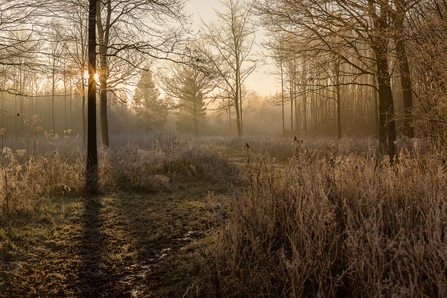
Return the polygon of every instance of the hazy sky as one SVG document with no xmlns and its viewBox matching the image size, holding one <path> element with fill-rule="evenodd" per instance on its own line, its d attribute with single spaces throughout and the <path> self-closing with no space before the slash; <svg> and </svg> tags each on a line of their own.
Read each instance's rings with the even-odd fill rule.
<svg viewBox="0 0 447 298">
<path fill-rule="evenodd" d="M 256 90 L 259 94 L 264 95 L 274 94 L 276 92 L 277 88 L 274 76 L 266 74 L 268 72 L 268 68 L 264 66 L 265 67 L 258 67 L 249 77 L 246 81 L 246 83 L 250 89 Z M 208 22 L 215 19 L 215 13 L 213 9 L 220 10 L 222 6 L 219 0 L 191 0 L 187 5 L 189 12 L 194 14 L 194 19 L 197 25 L 200 24 L 200 16 L 206 22 Z M 255 40 L 259 43 L 261 42 L 263 37 L 258 33 Z M 252 49 L 252 53 L 256 53 L 262 50 L 260 47 Z"/>
</svg>

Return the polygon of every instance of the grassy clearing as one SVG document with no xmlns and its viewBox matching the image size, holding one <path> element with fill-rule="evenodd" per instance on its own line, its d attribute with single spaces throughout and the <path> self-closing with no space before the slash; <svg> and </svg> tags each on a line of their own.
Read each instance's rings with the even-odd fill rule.
<svg viewBox="0 0 447 298">
<path fill-rule="evenodd" d="M 2 197 L 11 200 L 8 211 L 3 199 L 0 223 L 0 297 L 318 297 L 442 297 L 447 295 L 447 171 L 442 152 L 432 152 L 428 147 L 413 146 L 402 150 L 396 163 L 377 158 L 374 151 L 375 143 L 370 140 L 314 141 L 295 147 L 291 139 L 251 139 L 249 153 L 242 151 L 243 140 L 207 140 L 201 143 L 169 138 L 155 142 L 128 143 L 115 150 L 101 151 L 101 197 L 85 201 L 79 194 L 83 180 L 83 161 L 70 154 L 70 159 L 44 157 L 23 159 L 14 151 L 9 163 L 3 162 L 2 177 L 7 177 Z M 39 179 L 26 178 L 36 174 L 28 173 L 31 161 L 40 165 Z M 16 185 L 30 183 L 28 197 Z M 280 150 L 287 150 L 287 154 L 279 155 Z"/>
<path fill-rule="evenodd" d="M 0 297 L 169 297 L 180 297 L 197 278 L 205 280 L 209 278 L 204 259 L 199 256 L 204 239 L 210 228 L 207 214 L 209 207 L 207 202 L 210 192 L 228 198 L 229 184 L 237 177 L 225 178 L 233 172 L 215 149 L 207 145 L 200 145 L 174 139 L 167 139 L 151 143 L 127 144 L 115 150 L 102 151 L 100 164 L 101 196 L 95 199 L 82 199 L 84 159 L 71 155 L 64 159 L 58 150 L 48 155 L 27 156 L 22 152 L 6 151 L 3 159 L 1 176 L 6 178 L 1 188 L 0 247 Z"/>
<path fill-rule="evenodd" d="M 202 246 L 202 239 L 210 228 L 206 217 L 208 192 L 225 194 L 226 188 L 219 183 L 205 183 L 198 181 L 186 183 L 177 189 L 150 194 L 116 193 L 87 201 L 80 197 L 59 200 L 51 203 L 37 214 L 17 221 L 12 228 L 12 248 L 8 248 L 8 238 L 4 228 L 0 235 L 0 297 L 129 297 L 133 294 L 138 297 L 181 297 L 188 287 L 198 277 L 207 278 L 206 268 L 199 254 Z"/>
</svg>

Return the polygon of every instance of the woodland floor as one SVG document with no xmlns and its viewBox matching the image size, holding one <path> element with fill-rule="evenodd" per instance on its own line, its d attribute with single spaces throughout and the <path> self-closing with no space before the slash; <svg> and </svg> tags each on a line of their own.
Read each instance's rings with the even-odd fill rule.
<svg viewBox="0 0 447 298">
<path fill-rule="evenodd" d="M 95 199 L 73 198 L 62 198 L 47 204 L 42 210 L 33 215 L 16 216 L 12 229 L 12 247 L 7 248 L 8 231 L 5 222 L 0 223 L 0 297 L 182 297 L 190 286 L 199 278 L 206 279 L 210 274 L 204 265 L 206 261 L 202 247 L 206 246 L 209 227 L 207 198 L 209 191 L 224 197 L 228 196 L 228 188 L 218 182 L 208 179 L 201 181 L 192 181 L 181 184 L 171 190 L 155 193 L 116 193 L 99 197 Z M 205 288 L 199 296 L 208 297 L 212 296 Z"/>
</svg>

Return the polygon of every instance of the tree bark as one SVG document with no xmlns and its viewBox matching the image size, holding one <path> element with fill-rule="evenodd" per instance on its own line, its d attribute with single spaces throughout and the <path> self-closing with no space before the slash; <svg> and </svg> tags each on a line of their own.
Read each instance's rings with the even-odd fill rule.
<svg viewBox="0 0 447 298">
<path fill-rule="evenodd" d="M 282 114 L 282 135 L 285 136 L 285 126 L 284 103 L 284 84 L 283 71 L 282 60 L 281 61 L 280 69 L 281 73 L 281 96 Z M 282 59 L 282 57 L 280 58 Z"/>
<path fill-rule="evenodd" d="M 99 79 L 100 83 L 100 119 L 102 142 L 105 147 L 110 147 L 108 128 L 107 109 L 107 87 L 108 71 L 107 56 L 108 39 L 110 27 L 111 9 L 111 0 L 107 1 L 107 12 L 106 23 L 104 27 L 102 23 L 100 7 L 100 1 L 97 2 L 96 15 L 97 20 L 98 36 L 99 49 L 100 63 Z"/>
<path fill-rule="evenodd" d="M 238 78 L 240 76 L 238 68 L 236 70 L 236 80 L 235 84 L 236 95 L 234 99 L 235 104 L 236 118 L 237 130 L 239 138 L 241 135 L 242 137 L 241 113 L 239 104 L 239 100 L 240 92 L 239 94 L 240 85 L 239 87 L 240 82 Z M 236 64 L 238 64 L 238 60 L 237 59 Z"/>
<path fill-rule="evenodd" d="M 89 28 L 88 39 L 88 72 L 89 76 L 88 81 L 88 123 L 87 156 L 86 185 L 86 189 L 87 195 L 94 196 L 98 195 L 99 191 L 98 184 L 98 166 L 97 143 L 96 112 L 96 83 L 95 79 L 96 67 L 96 4 L 97 0 L 89 0 L 89 23 L 88 30 Z"/>
<path fill-rule="evenodd" d="M 391 78 L 388 66 L 388 52 L 389 36 L 387 36 L 389 29 L 388 11 L 386 5 L 382 3 L 380 6 L 380 14 L 372 13 L 373 21 L 374 21 L 375 35 L 372 47 L 375 53 L 377 70 L 377 80 L 379 92 L 378 96 L 379 100 L 379 152 L 384 155 L 389 155 L 391 162 L 397 153 L 396 148 L 396 132 L 394 116 L 394 109 L 392 92 L 391 87 Z M 374 8 L 374 3 L 370 0 L 369 3 L 372 8 Z"/>
<path fill-rule="evenodd" d="M 56 57 L 53 57 L 52 68 L 52 85 L 51 104 L 51 111 L 52 127 L 53 133 L 56 133 L 55 128 L 55 110 L 54 106 L 55 96 L 55 76 L 56 68 L 55 70 L 56 64 Z"/>
<path fill-rule="evenodd" d="M 393 19 L 396 30 L 397 31 L 395 35 L 396 53 L 399 64 L 399 70 L 400 74 L 403 104 L 404 123 L 403 124 L 403 135 L 413 138 L 414 136 L 414 130 L 411 124 L 412 120 L 412 100 L 412 85 L 411 78 L 410 69 L 405 46 L 404 37 L 404 27 L 405 7 L 403 1 L 399 0 L 396 3 L 396 12 Z"/>
<path fill-rule="evenodd" d="M 290 110 L 291 128 L 291 132 L 293 132 L 293 127 L 294 129 L 293 122 L 293 112 L 294 94 L 294 77 L 293 75 L 294 69 L 291 69 L 290 78 Z M 292 68 L 294 67 L 292 64 Z"/>
<path fill-rule="evenodd" d="M 198 111 L 196 100 L 198 99 L 194 98 L 193 107 L 193 116 L 194 132 L 196 139 L 199 135 L 198 128 Z M 194 96 L 195 98 L 195 93 Z"/>
<path fill-rule="evenodd" d="M 390 155 L 391 160 L 396 153 L 396 133 L 394 115 L 394 109 L 392 92 L 390 82 L 390 76 L 388 68 L 387 53 L 386 48 L 379 48 L 377 52 L 377 71 L 378 75 L 377 79 L 379 90 L 379 124 L 380 128 L 379 137 L 379 148 L 381 153 Z"/>
<path fill-rule="evenodd" d="M 335 75 L 336 95 L 337 115 L 337 135 L 338 139 L 341 139 L 342 135 L 341 124 L 341 102 L 340 81 L 340 63 L 339 59 L 335 58 L 336 59 L 334 63 L 335 67 L 334 68 Z"/>
</svg>

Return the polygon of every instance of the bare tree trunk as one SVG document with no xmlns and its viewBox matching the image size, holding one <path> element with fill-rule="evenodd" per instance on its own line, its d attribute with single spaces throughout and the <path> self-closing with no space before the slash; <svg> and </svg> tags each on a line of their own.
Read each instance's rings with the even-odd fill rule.
<svg viewBox="0 0 447 298">
<path fill-rule="evenodd" d="M 84 145 L 86 143 L 87 133 L 87 129 L 86 110 L 86 95 L 84 79 L 82 79 L 82 105 L 81 109 L 82 117 L 82 127 L 83 137 L 83 141 Z"/>
<path fill-rule="evenodd" d="M 291 128 L 291 132 L 293 132 L 293 112 L 294 94 L 294 84 L 293 75 L 292 75 L 295 70 L 294 69 L 291 69 L 290 78 L 290 110 Z M 295 66 L 293 64 L 292 68 Z"/>
<path fill-rule="evenodd" d="M 404 41 L 400 38 L 396 40 L 396 51 L 399 64 L 402 94 L 403 102 L 404 116 L 403 131 L 403 135 L 413 138 L 414 136 L 414 130 L 411 124 L 412 120 L 412 106 L 413 108 L 412 100 L 412 87 L 410 71 L 408 60 L 404 43 Z"/>
<path fill-rule="evenodd" d="M 243 134 L 243 109 L 242 102 L 243 104 L 242 95 L 242 84 L 240 78 L 240 71 L 239 74 L 239 82 L 238 86 L 239 100 L 240 125 L 240 133 L 237 134 L 240 136 L 244 135 Z"/>
<path fill-rule="evenodd" d="M 230 134 L 232 131 L 231 116 L 231 108 L 230 101 L 228 98 L 228 110 L 229 120 L 229 124 Z"/>
<path fill-rule="evenodd" d="M 56 68 L 55 70 L 56 64 L 56 57 L 53 57 L 52 68 L 52 85 L 51 104 L 51 111 L 52 129 L 54 133 L 56 132 L 55 129 L 55 109 L 54 105 L 55 93 L 55 76 Z"/>
<path fill-rule="evenodd" d="M 303 75 L 303 101 L 302 99 L 303 105 L 303 113 L 302 117 L 303 125 L 303 130 L 306 135 L 307 132 L 307 122 L 306 118 L 307 114 L 307 67 L 305 59 L 306 59 L 304 55 L 303 57 Z"/>
<path fill-rule="evenodd" d="M 111 8 L 111 0 L 107 1 L 107 15 L 105 27 L 103 25 L 101 20 L 100 1 L 97 2 L 97 7 L 96 11 L 97 17 L 98 37 L 99 43 L 100 65 L 99 77 L 100 85 L 100 118 L 101 130 L 102 142 L 104 146 L 108 147 L 110 146 L 109 139 L 108 127 L 107 110 L 107 84 L 108 72 L 107 55 L 108 38 L 110 26 Z"/>
<path fill-rule="evenodd" d="M 380 135 L 379 116 L 378 98 L 377 83 L 377 77 L 373 75 L 372 77 L 372 81 L 374 88 L 372 88 L 374 104 L 374 111 L 375 129 L 377 135 Z"/>
<path fill-rule="evenodd" d="M 335 73 L 336 96 L 337 114 L 337 135 L 338 139 L 341 139 L 342 135 L 341 126 L 341 102 L 340 81 L 340 61 L 338 58 L 334 58 L 336 59 L 334 63 L 335 67 L 334 71 Z"/>
<path fill-rule="evenodd" d="M 395 0 L 395 10 L 392 14 L 395 30 L 394 39 L 396 46 L 396 53 L 399 64 L 400 80 L 402 92 L 404 121 L 403 126 L 403 135 L 407 136 L 411 138 L 414 137 L 414 130 L 411 124 L 412 120 L 412 86 L 410 69 L 405 46 L 405 33 L 404 22 L 406 13 L 408 9 L 406 6 L 406 2 L 402 0 Z"/>
<path fill-rule="evenodd" d="M 96 83 L 95 79 L 96 67 L 96 4 L 97 0 L 89 0 L 89 12 L 88 57 L 88 71 L 89 75 L 88 84 L 88 133 L 87 156 L 86 183 L 86 191 L 88 195 L 96 196 L 99 192 L 98 185 L 98 166 L 97 143 L 96 114 Z"/>
<path fill-rule="evenodd" d="M 22 66 L 20 66 L 19 71 L 19 90 L 20 94 L 24 94 L 24 78 Z M 24 115 L 25 110 L 24 103 L 24 99 L 23 95 L 20 95 L 20 101 L 19 99 L 20 109 L 20 115 Z M 25 131 L 24 130 L 24 121 L 20 121 L 21 125 L 20 123 L 21 132 Z"/>
<path fill-rule="evenodd" d="M 388 65 L 386 49 L 382 48 L 378 50 L 377 59 L 377 65 L 378 75 L 377 79 L 379 88 L 379 124 L 380 128 L 379 141 L 379 150 L 384 154 L 388 154 L 392 160 L 396 152 L 396 133 L 394 115 L 394 110 L 393 99 L 390 81 L 390 75 L 388 69 Z"/>
<path fill-rule="evenodd" d="M 239 98 L 240 92 L 239 94 L 240 85 L 239 87 L 240 81 L 238 78 L 239 78 L 240 74 L 238 68 L 236 71 L 236 87 L 235 85 L 236 94 L 235 99 L 234 97 L 236 116 L 236 120 L 238 136 L 242 136 L 241 116 L 241 112 L 239 104 Z M 239 61 L 236 61 L 236 65 L 238 62 Z"/>
<path fill-rule="evenodd" d="M 66 72 L 65 63 L 64 66 L 64 71 L 63 69 L 64 77 L 64 109 L 64 113 L 65 125 L 64 129 L 67 129 L 68 127 L 67 107 L 67 94 L 66 77 Z"/>
<path fill-rule="evenodd" d="M 283 72 L 282 59 L 280 64 L 281 70 L 280 69 L 281 75 L 281 96 L 282 114 L 282 135 L 285 136 L 285 126 L 284 103 L 284 83 Z"/>
<path fill-rule="evenodd" d="M 196 98 L 194 98 L 193 109 L 193 116 L 194 132 L 196 139 L 199 135 L 198 128 L 198 114 L 197 107 Z"/>
</svg>

